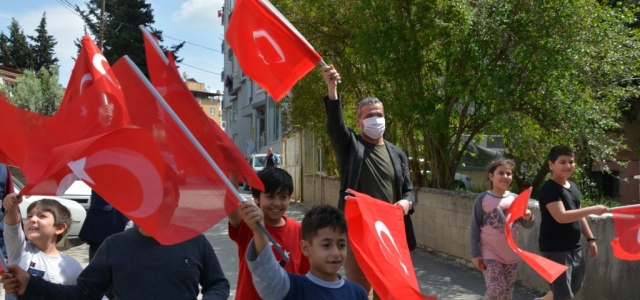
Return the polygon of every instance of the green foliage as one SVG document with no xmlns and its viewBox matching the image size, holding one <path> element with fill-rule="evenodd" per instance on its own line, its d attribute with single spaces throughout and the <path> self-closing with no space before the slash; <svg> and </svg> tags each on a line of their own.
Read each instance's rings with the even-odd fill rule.
<svg viewBox="0 0 640 300">
<path fill-rule="evenodd" d="M 57 43 L 54 37 L 48 34 L 46 27 L 46 13 L 44 13 L 40 23 L 36 30 L 37 36 L 26 36 L 16 19 L 12 19 L 12 24 L 8 26 L 9 36 L 5 35 L 4 32 L 0 33 L 0 63 L 4 66 L 20 70 L 39 70 L 42 68 L 50 68 L 56 65 L 58 60 L 55 56 L 54 48 Z M 34 42 L 29 45 L 28 40 Z"/>
<path fill-rule="evenodd" d="M 34 43 L 31 47 L 34 57 L 34 70 L 39 70 L 44 67 L 45 68 L 50 68 L 57 64 L 58 60 L 55 56 L 54 46 L 56 46 L 57 42 L 53 36 L 48 34 L 46 27 L 46 13 L 43 13 L 43 16 L 39 25 L 37 29 L 35 30 L 37 34 L 36 36 L 27 36 Z"/>
<path fill-rule="evenodd" d="M 33 69 L 35 60 L 32 50 L 27 41 L 27 37 L 24 33 L 18 22 L 13 18 L 11 23 L 8 27 L 9 33 L 7 37 L 3 32 L 0 36 L 0 52 L 2 56 L 1 62 L 4 66 L 20 70 Z"/>
<path fill-rule="evenodd" d="M 486 1 L 438 0 L 346 0 L 301 1 L 276 0 L 272 1 L 326 60 L 336 66 L 344 82 L 339 87 L 346 113 L 345 118 L 353 126 L 355 103 L 366 96 L 374 95 L 383 101 L 387 120 L 386 138 L 402 147 L 410 157 L 421 158 L 428 164 L 421 166 L 415 158 L 411 166 L 413 175 L 428 169 L 433 174 L 428 178 L 415 178 L 414 184 L 448 189 L 453 185 L 455 172 L 468 145 L 483 135 L 498 134 L 505 137 L 506 155 L 519 158 L 518 187 L 538 186 L 548 171 L 544 158 L 552 145 L 563 144 L 572 146 L 578 151 L 578 160 L 584 168 L 607 161 L 617 161 L 616 154 L 626 146 L 615 134 L 621 132 L 621 112 L 629 103 L 623 100 L 638 95 L 637 87 L 620 84 L 640 73 L 638 62 L 638 34 L 627 25 L 634 23 L 637 10 L 634 6 L 609 7 L 592 0 L 490 0 Z M 321 98 L 326 89 L 318 71 L 314 71 L 296 85 L 288 102 L 287 117 L 290 123 L 319 134 L 324 132 L 325 121 Z"/>
<path fill-rule="evenodd" d="M 105 57 L 110 63 L 114 63 L 124 55 L 128 55 L 144 74 L 148 75 L 146 60 L 144 53 L 144 47 L 142 33 L 137 25 L 144 25 L 161 41 L 163 40 L 162 31 L 151 27 L 155 22 L 152 7 L 144 0 L 110 0 L 105 3 L 105 10 L 104 17 L 105 21 L 104 30 L 103 53 Z M 85 23 L 85 29 L 92 35 L 93 35 L 97 45 L 101 45 L 100 36 L 101 29 L 100 24 L 101 17 L 100 15 L 102 0 L 89 0 L 84 10 L 76 5 L 75 9 L 81 16 Z M 184 42 L 171 46 L 170 50 L 174 52 L 174 56 L 177 62 L 182 61 L 177 56 L 177 52 L 183 47 Z M 81 46 L 79 40 L 76 43 L 79 49 Z"/>
<path fill-rule="evenodd" d="M 0 86 L 0 92 L 4 93 L 18 107 L 34 112 L 47 115 L 53 115 L 57 110 L 60 104 L 64 91 L 62 87 L 58 82 L 58 67 L 54 66 L 50 69 L 42 68 L 37 73 L 31 70 L 27 70 L 20 76 L 16 80 L 16 84 L 15 88 L 7 86 Z"/>
</svg>

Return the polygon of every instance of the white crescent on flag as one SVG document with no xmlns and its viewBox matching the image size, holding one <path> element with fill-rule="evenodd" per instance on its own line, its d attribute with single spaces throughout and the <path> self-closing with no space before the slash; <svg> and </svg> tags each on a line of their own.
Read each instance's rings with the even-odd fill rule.
<svg viewBox="0 0 640 300">
<path fill-rule="evenodd" d="M 380 247 L 387 260 L 391 263 L 394 263 L 387 256 L 387 252 L 391 254 L 391 250 L 386 244 L 382 238 L 381 233 L 384 233 L 391 241 L 399 259 L 398 260 L 400 264 L 404 270 L 405 274 L 409 275 L 407 268 L 403 262 L 402 263 L 401 255 L 395 242 L 387 226 L 381 221 L 376 221 L 374 226 L 375 226 L 381 246 Z M 383 244 L 387 251 L 385 251 L 382 247 Z"/>
<path fill-rule="evenodd" d="M 273 62 L 276 63 L 280 63 L 285 61 L 284 53 L 283 52 L 281 48 L 276 42 L 269 34 L 267 31 L 263 30 L 258 30 L 253 32 L 253 36 L 254 40 L 255 41 L 257 46 L 257 40 L 261 38 L 262 38 L 266 39 L 273 48 L 277 52 L 280 57 L 280 60 Z M 263 60 L 266 65 L 270 65 L 270 64 L 261 53 L 259 55 Z M 258 46 L 258 50 L 259 52 L 259 48 Z"/>
<path fill-rule="evenodd" d="M 90 73 L 85 73 L 81 79 L 79 87 L 80 87 L 79 92 L 79 94 L 82 94 L 83 87 L 84 83 L 88 81 L 91 82 L 93 81 L 93 79 Z"/>
<path fill-rule="evenodd" d="M 70 163 L 69 166 L 79 178 L 88 182 L 95 184 L 86 171 L 91 168 L 102 165 L 115 165 L 123 168 L 127 170 L 137 178 L 143 193 L 142 199 L 138 208 L 131 211 L 121 211 L 133 217 L 140 218 L 147 217 L 155 212 L 161 204 L 163 196 L 163 183 L 160 174 L 156 173 L 156 169 L 150 161 L 138 152 L 123 148 L 113 148 L 98 151 L 89 156 Z M 132 158 L 135 158 L 136 164 L 131 164 Z"/>
<path fill-rule="evenodd" d="M 97 53 L 93 56 L 92 61 L 93 67 L 100 73 L 105 76 L 115 85 L 119 88 L 120 88 L 120 86 L 118 82 L 113 80 L 109 75 L 106 70 L 103 64 L 102 63 L 103 61 L 107 63 L 108 65 L 108 62 L 105 57 L 101 54 Z"/>
</svg>

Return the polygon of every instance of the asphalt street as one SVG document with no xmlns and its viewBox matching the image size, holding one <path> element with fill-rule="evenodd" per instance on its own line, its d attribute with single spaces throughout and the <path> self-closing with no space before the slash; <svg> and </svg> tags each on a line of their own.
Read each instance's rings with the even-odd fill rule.
<svg viewBox="0 0 640 300">
<path fill-rule="evenodd" d="M 439 299 L 458 299 L 463 300 L 482 299 L 486 288 L 483 277 L 480 272 L 459 264 L 447 258 L 425 250 L 417 249 L 411 253 L 415 270 L 422 294 L 435 296 Z M 238 257 L 236 244 L 229 239 L 227 232 L 227 220 L 224 219 L 204 234 L 211 243 L 218 257 L 222 267 L 231 285 L 231 294 L 229 299 L 234 299 L 238 272 Z M 84 267 L 88 262 L 88 245 L 82 245 L 65 251 L 65 252 L 78 260 Z M 300 222 L 308 206 L 301 203 L 291 203 L 287 216 Z M 516 285 L 513 300 L 530 300 L 539 295 L 539 293 L 533 293 L 520 285 Z M 250 198 L 250 193 L 242 191 L 243 197 Z"/>
</svg>

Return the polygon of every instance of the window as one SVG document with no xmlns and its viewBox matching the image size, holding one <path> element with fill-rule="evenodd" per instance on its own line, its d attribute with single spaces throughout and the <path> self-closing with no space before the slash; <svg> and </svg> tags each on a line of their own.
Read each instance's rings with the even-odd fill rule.
<svg viewBox="0 0 640 300">
<path fill-rule="evenodd" d="M 504 138 L 501 136 L 497 136 L 493 135 L 495 136 L 488 136 L 487 138 L 486 145 L 487 143 L 487 148 L 502 149 L 504 148 Z"/>
<path fill-rule="evenodd" d="M 276 106 L 276 102 L 272 102 L 270 108 L 270 114 L 272 122 L 272 126 L 270 126 L 271 130 L 270 135 L 272 141 L 280 140 L 282 131 L 281 117 L 280 113 Z"/>
<path fill-rule="evenodd" d="M 215 108 L 210 108 L 209 111 L 210 115 L 215 115 Z"/>
<path fill-rule="evenodd" d="M 266 145 L 266 112 L 264 107 L 256 110 L 257 130 L 258 135 L 256 139 L 257 141 L 257 147 L 258 149 Z"/>
<path fill-rule="evenodd" d="M 232 122 L 231 122 L 232 124 L 236 123 L 237 119 L 238 111 L 238 102 L 237 98 L 232 101 L 232 114 L 231 118 Z"/>
</svg>

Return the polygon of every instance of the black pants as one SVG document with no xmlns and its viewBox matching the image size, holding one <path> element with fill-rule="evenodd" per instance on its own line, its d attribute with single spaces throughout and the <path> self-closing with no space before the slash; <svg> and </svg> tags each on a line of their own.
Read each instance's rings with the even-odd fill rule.
<svg viewBox="0 0 640 300">
<path fill-rule="evenodd" d="M 100 247 L 101 243 L 89 242 L 88 241 L 89 247 L 89 259 L 90 263 L 92 261 L 97 250 Z M 107 291 L 106 291 L 104 296 L 111 300 L 115 298 L 115 297 L 112 290 L 112 286 L 110 286 Z"/>
</svg>

